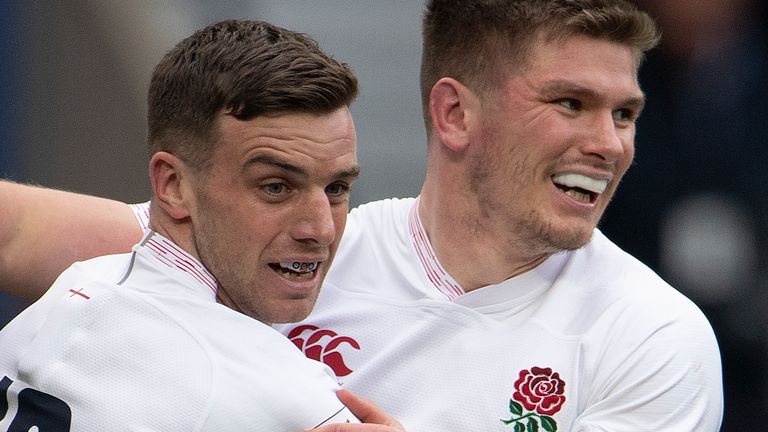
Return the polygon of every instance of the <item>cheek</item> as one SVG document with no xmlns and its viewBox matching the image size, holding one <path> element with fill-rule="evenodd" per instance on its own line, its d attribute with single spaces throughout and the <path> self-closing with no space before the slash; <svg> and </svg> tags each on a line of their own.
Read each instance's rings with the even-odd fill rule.
<svg viewBox="0 0 768 432">
<path fill-rule="evenodd" d="M 631 164 L 634 158 L 635 151 L 634 140 L 634 134 L 633 134 L 623 142 L 624 151 L 622 157 L 619 163 L 620 174 L 623 175 L 627 170 Z"/>
<path fill-rule="evenodd" d="M 336 245 L 339 242 L 344 232 L 349 208 L 348 205 L 341 205 L 333 209 L 332 216 L 334 223 L 336 234 L 334 242 Z"/>
</svg>

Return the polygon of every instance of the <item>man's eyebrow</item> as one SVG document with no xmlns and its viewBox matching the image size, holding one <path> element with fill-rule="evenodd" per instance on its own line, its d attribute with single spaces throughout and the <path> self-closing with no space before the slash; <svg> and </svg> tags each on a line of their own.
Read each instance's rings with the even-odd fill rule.
<svg viewBox="0 0 768 432">
<path fill-rule="evenodd" d="M 303 176 L 307 176 L 309 175 L 306 170 L 289 162 L 277 157 L 269 155 L 255 155 L 247 160 L 243 168 L 246 169 L 250 166 L 259 165 L 267 165 L 279 168 L 292 173 Z M 347 168 L 342 169 L 332 175 L 335 178 L 357 178 L 360 174 L 360 165 L 356 163 Z"/>
<path fill-rule="evenodd" d="M 347 169 L 342 170 L 336 173 L 334 177 L 339 178 L 350 178 L 355 179 L 359 177 L 360 173 L 360 165 L 356 164 Z"/>
<path fill-rule="evenodd" d="M 296 174 L 307 175 L 306 171 L 304 169 L 282 159 L 269 155 L 255 155 L 247 160 L 243 168 L 246 169 L 251 166 L 258 165 L 267 165 L 279 168 Z"/>
<path fill-rule="evenodd" d="M 562 96 L 570 94 L 594 99 L 600 97 L 599 93 L 592 89 L 571 81 L 565 80 L 553 80 L 545 83 L 541 88 L 541 93 L 548 97 Z M 618 105 L 632 108 L 639 111 L 645 106 L 645 94 L 641 91 L 638 96 L 630 96 L 620 101 Z"/>
</svg>

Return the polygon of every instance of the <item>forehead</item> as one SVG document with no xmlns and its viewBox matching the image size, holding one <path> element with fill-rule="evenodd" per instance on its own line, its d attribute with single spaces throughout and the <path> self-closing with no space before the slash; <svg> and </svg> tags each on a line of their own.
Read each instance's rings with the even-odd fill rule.
<svg viewBox="0 0 768 432">
<path fill-rule="evenodd" d="M 564 81 L 573 82 L 589 88 L 610 90 L 627 93 L 623 96 L 641 96 L 637 80 L 638 56 L 634 49 L 626 45 L 602 39 L 577 34 L 560 38 L 548 39 L 540 36 L 533 44 L 527 67 L 516 73 L 512 73 L 511 79 L 522 78 L 534 84 L 556 81 Z"/>
<path fill-rule="evenodd" d="M 245 122 L 228 115 L 221 116 L 219 145 L 216 153 L 224 153 L 237 158 L 245 158 L 248 154 L 261 151 L 277 153 L 300 158 L 309 158 L 324 161 L 329 161 L 345 157 L 354 159 L 356 151 L 356 139 L 354 125 L 348 108 L 344 107 L 327 114 L 287 113 L 258 117 Z"/>
</svg>

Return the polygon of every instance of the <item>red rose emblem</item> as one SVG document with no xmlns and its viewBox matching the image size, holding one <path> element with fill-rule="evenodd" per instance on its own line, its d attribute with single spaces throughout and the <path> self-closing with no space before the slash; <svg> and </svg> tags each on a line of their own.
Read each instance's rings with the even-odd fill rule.
<svg viewBox="0 0 768 432">
<path fill-rule="evenodd" d="M 359 345 L 353 338 L 345 336 L 340 336 L 334 331 L 322 329 L 312 325 L 299 325 L 289 332 L 288 337 L 307 357 L 324 363 L 332 369 L 337 377 L 343 377 L 353 372 L 345 363 L 341 353 L 337 351 L 341 344 L 346 344 L 357 350 L 361 349 Z"/>
<path fill-rule="evenodd" d="M 530 370 L 521 370 L 518 379 L 514 384 L 516 390 L 513 394 L 513 399 L 521 403 L 527 410 L 536 412 L 541 415 L 552 415 L 559 411 L 566 400 L 565 394 L 565 383 L 556 371 L 554 374 L 551 368 L 532 367 Z"/>
</svg>

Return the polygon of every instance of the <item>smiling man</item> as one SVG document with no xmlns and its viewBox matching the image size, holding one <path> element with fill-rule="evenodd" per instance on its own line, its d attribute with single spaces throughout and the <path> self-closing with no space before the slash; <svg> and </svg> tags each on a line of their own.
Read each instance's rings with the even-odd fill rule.
<svg viewBox="0 0 768 432">
<path fill-rule="evenodd" d="M 420 197 L 373 202 L 352 210 L 336 259 L 312 313 L 303 323 L 278 326 L 307 356 L 329 364 L 345 387 L 373 399 L 414 431 L 636 431 L 716 432 L 720 427 L 723 405 L 719 352 L 712 329 L 698 308 L 636 259 L 623 252 L 595 227 L 634 157 L 635 122 L 645 101 L 636 76 L 645 52 L 657 44 L 659 36 L 652 19 L 625 0 L 429 0 L 426 6 L 421 86 L 428 141 L 427 173 Z M 130 238 L 141 231 L 126 207 L 104 200 L 8 184 L 5 193 L 23 206 L 6 212 L 18 234 L 5 243 L 24 265 L 38 264 L 20 244 L 32 244 L 38 233 L 55 229 L 61 219 L 30 225 L 19 212 L 38 222 L 44 212 L 36 201 L 56 206 L 64 220 L 80 220 L 62 202 L 91 206 L 102 215 L 87 222 L 97 232 L 113 230 Z M 67 238 L 87 248 L 95 247 L 72 232 Z M 10 267 L 6 280 L 27 281 Z M 121 247 L 117 241 L 99 243 L 99 248 Z M 43 275 L 51 266 L 37 265 Z"/>
<path fill-rule="evenodd" d="M 337 259 L 312 314 L 302 323 L 281 328 L 309 356 L 331 364 L 345 387 L 373 398 L 411 430 L 434 431 L 718 431 L 722 416 L 722 382 L 718 349 L 712 329 L 699 309 L 638 261 L 609 241 L 596 227 L 634 156 L 635 123 L 645 103 L 636 75 L 645 51 L 656 45 L 658 36 L 652 20 L 627 2 L 615 0 L 433 0 L 427 2 L 421 84 L 428 139 L 427 174 L 419 198 L 373 202 L 352 210 Z"/>
</svg>

